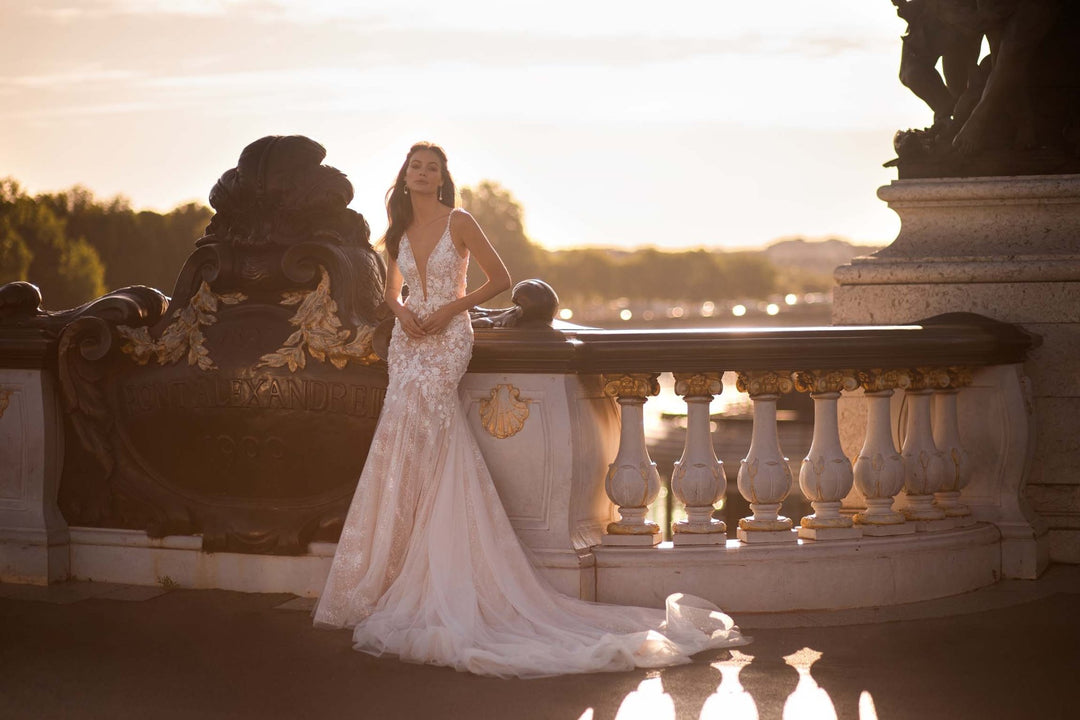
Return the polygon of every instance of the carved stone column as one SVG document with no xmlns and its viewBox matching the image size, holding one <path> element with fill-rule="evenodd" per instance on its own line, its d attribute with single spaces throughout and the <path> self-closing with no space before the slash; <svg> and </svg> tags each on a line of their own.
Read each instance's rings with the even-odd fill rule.
<svg viewBox="0 0 1080 720">
<path fill-rule="evenodd" d="M 931 401 L 934 390 L 948 386 L 948 375 L 940 370 L 921 368 L 911 371 L 911 383 L 906 391 L 907 415 L 901 453 L 905 464 L 905 489 L 902 511 L 908 521 L 915 522 L 917 531 L 933 531 L 953 528 L 954 522 L 946 519 L 944 511 L 933 504 L 933 494 L 941 490 L 946 478 L 946 468 L 941 451 L 935 446 L 931 424 Z"/>
<path fill-rule="evenodd" d="M 686 507 L 687 519 L 672 525 L 674 545 L 724 544 L 726 540 L 726 524 L 712 517 L 715 502 L 724 497 L 727 484 L 722 462 L 716 457 L 711 438 L 709 408 L 712 397 L 722 391 L 722 373 L 675 373 L 675 391 L 687 401 L 687 432 L 683 454 L 674 466 L 671 483 L 674 494 Z"/>
<path fill-rule="evenodd" d="M 841 502 L 851 490 L 853 483 L 852 463 L 844 454 L 840 442 L 838 425 L 837 402 L 842 390 L 852 391 L 859 386 L 854 371 L 802 371 L 794 373 L 794 384 L 797 391 L 809 393 L 814 400 L 814 427 L 812 444 L 800 467 L 799 482 L 804 495 L 810 500 L 815 512 L 800 519 L 799 538 L 814 540 L 853 538 L 861 535 L 860 529 L 855 527 L 851 518 L 840 513 Z"/>
<path fill-rule="evenodd" d="M 793 384 L 789 373 L 766 371 L 762 372 L 739 372 L 737 384 L 738 390 L 749 393 L 754 405 L 754 421 L 750 448 L 746 457 L 741 462 L 738 478 L 739 493 L 749 502 L 753 515 L 739 520 L 738 538 L 745 543 L 768 543 L 797 542 L 797 536 L 792 530 L 793 523 L 789 518 L 778 515 L 782 502 L 790 492 L 793 480 L 787 457 L 783 456 L 779 443 L 776 424 L 776 403 L 780 395 L 793 390 Z"/>
<path fill-rule="evenodd" d="M 895 447 L 891 430 L 890 403 L 895 388 L 909 386 L 910 380 L 906 372 L 898 370 L 872 370 L 858 373 L 868 407 L 868 416 L 865 441 L 854 464 L 854 482 L 865 497 L 867 506 L 865 511 L 855 514 L 854 521 L 868 536 L 886 536 L 915 533 L 915 525 L 906 522 L 903 514 L 892 509 L 894 498 L 903 488 L 905 479 L 904 460 Z"/>
<path fill-rule="evenodd" d="M 621 408 L 620 445 L 614 461 L 610 464 L 605 480 L 605 489 L 609 498 L 619 507 L 620 521 L 609 523 L 601 542 L 606 545 L 657 545 L 661 540 L 660 526 L 645 517 L 649 506 L 659 494 L 660 481 L 656 466 L 648 454 L 644 436 L 643 406 L 648 396 L 656 396 L 659 392 L 658 373 L 604 374 L 604 393 L 616 398 Z"/>
<path fill-rule="evenodd" d="M 949 368 L 947 372 L 949 381 L 948 387 L 935 392 L 933 404 L 933 436 L 936 447 L 942 452 L 945 466 L 945 478 L 940 491 L 935 493 L 935 504 L 958 526 L 969 526 L 975 523 L 970 508 L 959 500 L 960 493 L 970 480 L 970 460 L 960 440 L 957 412 L 957 398 L 961 388 L 971 384 L 971 371 L 967 368 Z"/>
</svg>

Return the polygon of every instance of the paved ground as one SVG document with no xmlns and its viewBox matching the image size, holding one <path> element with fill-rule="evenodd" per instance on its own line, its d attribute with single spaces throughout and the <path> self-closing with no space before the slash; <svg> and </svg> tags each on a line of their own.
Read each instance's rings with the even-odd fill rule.
<svg viewBox="0 0 1080 720">
<path fill-rule="evenodd" d="M 1080 566 L 1055 566 L 1037 582 L 1009 581 L 962 597 L 879 610 L 737 616 L 755 642 L 738 650 L 700 655 L 694 664 L 670 669 L 518 681 L 480 678 L 441 668 L 404 664 L 351 651 L 348 632 L 313 630 L 306 611 L 311 602 L 287 596 L 78 583 L 42 588 L 0 584 L 0 718 L 426 718 L 601 718 L 800 718 L 1080 718 Z"/>
</svg>

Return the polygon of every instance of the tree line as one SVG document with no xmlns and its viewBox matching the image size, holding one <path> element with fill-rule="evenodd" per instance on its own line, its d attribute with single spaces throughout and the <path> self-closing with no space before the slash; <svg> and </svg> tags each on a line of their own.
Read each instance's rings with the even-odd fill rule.
<svg viewBox="0 0 1080 720">
<path fill-rule="evenodd" d="M 28 195 L 14 179 L 0 179 L 0 284 L 18 280 L 28 280 L 41 288 L 44 307 L 55 310 L 76 306 L 117 288 L 140 284 L 158 288 L 168 295 L 183 264 L 213 213 L 209 208 L 195 203 L 182 205 L 167 213 L 133 210 L 125 198 L 98 200 L 84 187 L 75 187 L 63 192 Z"/>
<path fill-rule="evenodd" d="M 214 212 L 196 202 L 180 206 L 169 212 L 135 211 L 124 198 L 97 199 L 84 187 L 30 196 L 11 178 L 0 180 L 0 284 L 26 279 L 40 286 L 47 309 L 70 308 L 126 285 L 144 284 L 170 294 L 177 275 Z M 776 267 L 761 252 L 662 251 L 654 249 L 619 251 L 590 248 L 550 251 L 531 241 L 525 232 L 523 207 L 509 191 L 491 180 L 461 190 L 462 206 L 474 215 L 516 279 L 541 278 L 553 286 L 565 304 L 620 298 L 696 302 L 765 297 L 773 293 L 827 289 L 829 280 Z M 470 285 L 483 280 L 476 265 L 470 269 Z M 491 300 L 490 306 L 510 305 L 508 295 Z"/>
</svg>

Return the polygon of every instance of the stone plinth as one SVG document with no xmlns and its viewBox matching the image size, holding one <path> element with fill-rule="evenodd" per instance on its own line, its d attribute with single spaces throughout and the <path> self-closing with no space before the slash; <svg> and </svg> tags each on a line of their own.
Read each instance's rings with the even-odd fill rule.
<svg viewBox="0 0 1080 720">
<path fill-rule="evenodd" d="M 0 368 L 0 582 L 32 583 L 42 585 L 67 579 L 69 573 L 68 528 L 56 505 L 63 454 L 63 427 L 53 380 L 43 367 L 22 369 Z"/>
<path fill-rule="evenodd" d="M 998 523 L 1023 572 L 1040 572 L 1048 560 L 1080 563 L 1080 456 L 1076 454 L 1073 420 L 1080 412 L 1080 175 L 897 180 L 879 190 L 879 195 L 900 216 L 902 228 L 894 243 L 869 257 L 858 258 L 836 270 L 833 323 L 839 325 L 912 323 L 944 313 L 969 312 L 1018 325 L 1042 338 L 1015 377 L 994 376 L 997 386 L 995 401 L 1007 403 L 1011 416 L 1003 425 L 977 434 L 1014 437 L 1018 442 L 998 464 L 1025 479 L 1025 487 L 1016 479 L 994 480 L 1004 490 L 1018 495 L 991 499 L 977 493 L 979 503 L 1009 509 Z M 964 442 L 972 454 L 986 453 L 989 448 Z M 974 395 L 986 395 L 986 389 L 967 392 L 969 406 Z M 982 425 L 995 422 L 984 416 L 979 419 Z"/>
</svg>

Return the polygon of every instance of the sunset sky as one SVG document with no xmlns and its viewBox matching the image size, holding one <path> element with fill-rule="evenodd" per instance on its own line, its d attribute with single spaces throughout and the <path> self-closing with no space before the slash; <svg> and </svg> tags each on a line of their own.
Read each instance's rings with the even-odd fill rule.
<svg viewBox="0 0 1080 720">
<path fill-rule="evenodd" d="M 888 0 L 779 0 L 636 3 L 581 0 L 516 3 L 499 0 L 445 0 L 438 2 L 160 0 L 0 0 L 0 176 L 13 176 L 33 193 L 83 184 L 99 196 L 124 195 L 138 208 L 165 210 L 190 199 L 205 202 L 210 187 L 248 142 L 268 134 L 305 134 L 327 147 L 327 162 L 347 172 L 356 190 L 352 206 L 367 216 L 376 235 L 385 228 L 382 198 L 412 141 L 427 138 L 446 147 L 458 186 L 493 178 L 507 187 L 524 205 L 529 236 L 546 246 L 756 247 L 785 236 L 843 236 L 857 242 L 885 244 L 895 236 L 899 222 L 874 193 L 895 176 L 880 164 L 892 157 L 891 138 L 895 129 L 929 125 L 931 112 L 896 80 L 903 23 Z"/>
</svg>

